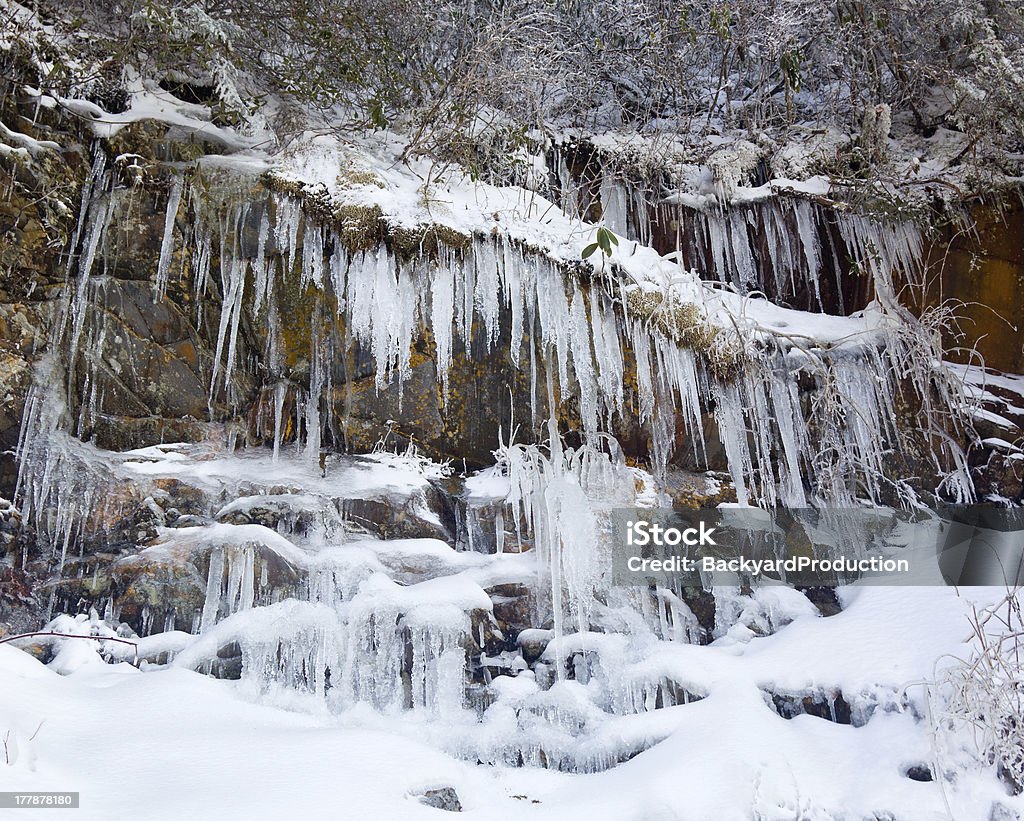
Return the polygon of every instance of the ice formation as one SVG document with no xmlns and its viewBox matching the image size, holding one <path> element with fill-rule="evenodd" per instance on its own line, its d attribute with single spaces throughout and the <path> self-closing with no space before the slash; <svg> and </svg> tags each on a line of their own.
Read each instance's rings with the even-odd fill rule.
<svg viewBox="0 0 1024 821">
<path fill-rule="evenodd" d="M 440 244 L 436 252 L 398 258 L 386 243 L 362 250 L 322 223 L 292 196 L 274 194 L 211 205 L 176 177 L 171 186 L 155 288 L 159 298 L 176 274 L 193 279 L 197 305 L 209 290 L 220 294 L 221 308 L 209 381 L 210 403 L 237 406 L 234 372 L 251 367 L 239 331 L 247 314 L 263 326 L 263 381 L 271 401 L 275 453 L 280 453 L 284 429 L 293 425 L 311 458 L 316 458 L 326 431 L 345 429 L 329 401 L 345 351 L 356 350 L 373 361 L 378 389 L 410 378 L 412 345 L 425 329 L 433 334 L 435 367 L 446 401 L 456 339 L 469 356 L 490 351 L 505 336 L 512 367 L 529 372 L 534 428 L 541 429 L 556 403 L 569 396 L 577 401 L 580 431 L 586 437 L 615 430 L 615 423 L 633 412 L 647 428 L 657 474 L 679 446 L 674 419 L 681 418 L 686 431 L 682 445 L 701 456 L 702 417 L 714 415 L 742 501 L 801 503 L 805 497 L 846 502 L 856 495 L 879 500 L 878 475 L 900 429 L 892 396 L 922 403 L 923 427 L 939 425 L 927 404 L 932 384 L 943 388 L 943 376 L 897 311 L 885 312 L 893 271 L 914 271 L 920 264 L 920 237 L 908 228 L 882 225 L 845 214 L 838 224 L 855 262 L 872 275 L 878 300 L 847 340 L 822 343 L 792 323 L 802 315 L 772 314 L 750 323 L 762 306 L 693 287 L 690 273 L 663 287 L 663 308 L 693 310 L 693 320 L 719 330 L 682 344 L 665 331 L 676 320 L 636 311 L 629 293 L 654 287 L 599 277 L 585 283 L 563 262 L 504 235 L 473 234 L 464 248 Z M 707 248 L 723 257 L 708 261 L 707 270 L 744 288 L 763 288 L 764 272 L 754 272 L 745 225 L 778 233 L 764 244 L 780 257 L 768 266 L 776 277 L 819 282 L 823 254 L 835 256 L 810 229 L 795 231 L 789 224 L 811 225 L 810 204 L 799 200 L 771 200 L 749 221 L 740 208 L 702 215 Z M 98 153 L 81 219 L 80 253 L 66 313 L 68 357 L 68 386 L 81 368 L 81 408 L 74 429 L 83 434 L 95 423 L 106 333 L 101 313 L 87 307 L 104 301 L 104 276 L 92 270 L 118 197 Z M 308 319 L 310 372 L 285 420 L 287 387 L 280 300 L 285 289 L 316 292 L 316 309 Z M 837 384 L 835 411 L 809 424 L 797 390 L 801 380 L 814 382 L 824 395 Z M 177 231 L 173 217 L 182 202 L 191 203 L 190 268 L 169 269 Z M 743 355 L 738 374 L 717 372 L 717 361 Z M 624 392 L 631 363 L 636 371 L 636 394 Z M 944 470 L 957 467 L 953 450 L 938 458 Z M 217 259 L 218 284 L 210 282 L 212 259 Z"/>
<path fill-rule="evenodd" d="M 715 278 L 744 291 L 764 290 L 769 272 L 776 295 L 817 284 L 843 241 L 874 280 L 877 302 L 859 317 L 837 320 L 825 334 L 787 323 L 803 315 L 701 284 L 693 272 L 667 262 L 647 279 L 609 264 L 588 268 L 503 232 L 470 231 L 411 253 L 349 236 L 294 192 L 235 195 L 211 203 L 184 177 L 171 181 L 152 298 L 191 286 L 198 307 L 212 294 L 219 304 L 213 359 L 206 370 L 210 414 L 242 406 L 238 374 L 260 380 L 260 420 L 274 431 L 267 454 L 197 453 L 179 445 L 113 455 L 82 441 L 100 417 L 106 338 L 104 248 L 123 195 L 97 151 L 70 256 L 65 310 L 53 342 L 67 357 L 51 360 L 36 384 L 20 446 L 22 515 L 51 546 L 62 570 L 69 554 L 143 492 L 164 520 L 156 476 L 190 481 L 203 493 L 206 519 L 186 527 L 163 521 L 142 559 L 204 569 L 203 605 L 192 613 L 147 612 L 144 626 L 193 631 L 194 638 L 167 650 L 176 665 L 215 672 L 226 658 L 238 659 L 238 675 L 266 696 L 299 690 L 338 711 L 360 708 L 438 718 L 459 729 L 443 742 L 477 760 L 591 771 L 614 765 L 668 735 L 679 709 L 706 694 L 706 682 L 676 657 L 676 649 L 710 637 L 737 643 L 778 628 L 797 605 L 717 590 L 720 622 L 708 634 L 678 589 L 616 591 L 608 585 L 607 531 L 612 508 L 659 502 L 658 483 L 681 448 L 697 462 L 706 457 L 709 421 L 724 449 L 739 504 L 798 507 L 896 498 L 916 505 L 914 492 L 892 468 L 904 434 L 896 400 L 919 408 L 922 429 L 941 428 L 945 385 L 927 344 L 885 309 L 894 269 L 912 273 L 920 262 L 920 238 L 910 229 L 843 215 L 836 236 L 823 243 L 808 202 L 771 199 L 754 218 L 741 208 L 696 213 L 679 236 L 680 249 Z M 395 545 L 350 528 L 345 506 L 373 484 L 364 466 L 320 471 L 325 446 L 345 424 L 331 399 L 351 351 L 371 362 L 378 390 L 405 385 L 413 372 L 412 347 L 426 330 L 431 334 L 433 362 L 445 402 L 459 351 L 470 357 L 507 345 L 509 366 L 527 373 L 532 396 L 529 425 L 534 439 L 498 441 L 490 491 L 465 498 L 456 550 L 432 540 Z M 531 670 L 522 659 L 524 636 L 503 635 L 493 617 L 492 589 L 526 584 L 539 653 Z M 931 452 L 951 496 L 969 497 L 962 456 L 951 440 L 935 433 Z M 614 436 L 616 426 L 633 415 L 649 440 L 651 474 L 628 466 Z M 400 463 L 398 486 L 381 487 L 384 501 L 408 503 L 425 486 L 424 463 L 410 453 Z M 606 224 L 622 234 L 630 231 L 630 192 L 610 182 L 601 189 Z M 298 380 L 288 369 L 286 323 L 308 330 L 308 375 Z M 283 316 L 289 291 L 312 295 L 313 310 L 303 316 Z M 571 396 L 579 421 L 570 446 L 556 408 Z M 276 511 L 274 527 L 232 523 L 256 507 Z M 250 480 L 255 461 L 277 486 Z M 265 331 L 250 339 L 241 330 L 250 321 Z"/>
<path fill-rule="evenodd" d="M 697 175 L 697 194 L 684 185 L 664 186 L 659 175 L 642 183 L 635 172 L 621 171 L 614 156 L 595 155 L 587 161 L 593 192 L 571 173 L 564 144 L 551 149 L 556 174 L 553 195 L 566 211 L 584 218 L 597 205 L 604 225 L 622 236 L 676 255 L 684 267 L 698 271 L 706 279 L 720 281 L 740 291 L 765 293 L 777 303 L 844 316 L 875 299 L 894 306 L 894 287 L 922 284 L 925 266 L 923 229 L 917 222 L 897 216 L 876 215 L 870 217 L 832 201 L 813 184 L 779 180 L 755 186 L 738 186 L 735 177 L 743 171 L 725 162 L 714 168 L 682 167 Z"/>
</svg>

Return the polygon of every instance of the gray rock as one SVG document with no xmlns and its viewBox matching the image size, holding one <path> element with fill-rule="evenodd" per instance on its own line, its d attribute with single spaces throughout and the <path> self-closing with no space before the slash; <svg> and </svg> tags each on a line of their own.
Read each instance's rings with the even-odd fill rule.
<svg viewBox="0 0 1024 821">
<path fill-rule="evenodd" d="M 451 812 L 462 812 L 462 806 L 454 787 L 444 787 L 427 790 L 418 797 L 420 802 L 428 806 Z"/>
</svg>

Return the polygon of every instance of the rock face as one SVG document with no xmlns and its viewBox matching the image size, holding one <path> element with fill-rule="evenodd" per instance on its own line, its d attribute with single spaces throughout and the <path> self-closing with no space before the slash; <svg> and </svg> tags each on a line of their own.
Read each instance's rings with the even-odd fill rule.
<svg viewBox="0 0 1024 821">
<path fill-rule="evenodd" d="M 578 442 L 586 413 L 584 391 L 565 391 L 533 327 L 519 324 L 503 309 L 490 325 L 470 312 L 464 337 L 450 339 L 450 353 L 425 318 L 419 316 L 403 380 L 382 379 L 368 340 L 355 338 L 352 316 L 338 311 L 338 295 L 316 286 L 309 274 L 317 243 L 316 221 L 297 222 L 290 247 L 262 227 L 273 209 L 313 209 L 267 177 L 221 173 L 187 163 L 223 149 L 154 122 L 133 123 L 108 139 L 95 140 L 77 120 L 48 110 L 28 125 L 29 103 L 0 112 L 30 136 L 58 146 L 0 159 L 0 346 L 0 445 L 7 455 L 16 446 L 29 395 L 76 437 L 113 452 L 183 441 L 321 451 L 326 472 L 335 452 L 416 447 L 431 457 L 469 468 L 491 464 L 500 437 L 539 442 L 549 434 L 539 421 L 552 414 L 570 445 Z M 158 530 L 220 525 L 303 532 L 318 525 L 265 488 L 236 494 L 260 499 L 220 511 L 204 489 L 168 474 L 153 480 L 150 497 L 136 497 L 74 537 L 79 554 L 43 553 L 30 526 L 4 525 L 4 602 L 23 609 L 25 592 L 44 577 L 50 607 L 111 606 L 140 633 L 156 622 L 190 630 L 203 604 L 213 549 L 157 552 Z M 742 286 L 762 288 L 790 305 L 841 313 L 862 307 L 870 295 L 852 239 L 857 225 L 802 200 L 782 199 L 736 217 L 684 209 L 641 216 L 663 232 L 655 237 L 635 213 L 630 228 L 666 250 L 682 237 L 685 261 Z M 772 449 L 745 423 L 743 403 L 736 392 L 736 436 L 722 434 L 724 389 L 690 422 L 680 418 L 659 420 L 664 438 L 677 446 L 664 477 L 664 487 L 677 507 L 698 508 L 741 499 L 735 474 L 737 449 Z M 511 539 L 501 505 L 469 511 L 464 501 L 436 481 L 411 505 L 392 496 L 354 495 L 339 500 L 339 516 L 351 531 L 378 538 L 432 538 L 488 550 Z M 1024 259 L 1011 238 L 1024 219 L 1019 208 L 1000 215 L 979 211 L 979 239 L 953 241 L 946 276 L 953 293 L 1011 315 L 1018 309 Z M 428 228 L 416 235 L 383 226 L 379 209 L 331 216 L 347 249 L 360 254 L 388 253 L 388 263 L 411 272 L 423 254 L 475 253 L 474 239 Z M 658 460 L 638 360 L 662 353 L 637 350 L 626 342 L 617 353 L 622 411 L 610 427 L 625 457 L 643 465 Z M 536 604 L 526 586 L 514 582 L 487 587 L 500 633 L 519 633 Z M 1024 367 L 1019 337 L 982 311 L 977 317 L 991 361 L 1013 371 Z M 972 463 L 993 490 L 1019 499 L 1015 454 L 988 450 Z M 818 414 L 823 385 L 804 377 L 782 398 L 813 434 L 828 421 Z M 257 277 L 237 278 L 235 262 L 281 272 L 273 318 Z M 299 583 L 256 548 L 254 560 L 269 566 L 268 600 Z M 785 235 L 784 254 L 801 274 L 786 285 L 769 245 Z M 0 461 L 0 495 L 13 497 L 17 473 L 9 454 Z M 930 454 L 907 448 L 896 455 L 922 467 L 921 485 L 932 483 Z M 691 604 L 705 632 L 714 619 L 713 605 L 695 593 Z M 599 285 L 580 275 L 572 285 L 589 300 Z M 898 419 L 913 418 L 920 407 L 900 396 Z M 532 353 L 535 368 L 516 368 L 511 351 Z M 581 379 L 575 359 L 561 367 L 568 381 Z M 181 194 L 191 183 L 206 199 Z M 706 447 L 690 447 L 700 428 Z M 909 241 L 900 227 L 889 239 Z M 659 396 L 676 388 L 659 383 Z"/>
<path fill-rule="evenodd" d="M 1024 206 L 1011 200 L 1004 208 L 978 205 L 969 211 L 975 230 L 950 229 L 936 244 L 931 256 L 941 263 L 941 293 L 935 295 L 934 301 L 952 300 L 959 304 L 955 310 L 961 318 L 957 328 L 962 337 L 948 339 L 948 347 L 955 350 L 950 357 L 958 361 L 974 347 L 982 355 L 988 367 L 1010 373 L 1024 372 L 1024 325 L 1020 322 L 1021 306 L 1024 302 L 1024 245 L 1019 241 L 1024 232 Z"/>
<path fill-rule="evenodd" d="M 56 283 L 70 278 L 73 306 L 61 329 L 59 347 L 40 382 L 67 383 L 64 427 L 102 447 L 123 450 L 171 441 L 198 441 L 206 437 L 208 421 L 232 423 L 239 444 L 290 444 L 307 438 L 314 423 L 321 448 L 364 453 L 385 439 L 391 448 L 415 444 L 429 456 L 475 467 L 490 464 L 501 432 L 507 439 L 514 425 L 521 442 L 545 439 L 544 420 L 553 413 L 571 444 L 586 424 L 585 391 L 572 392 L 560 382 L 577 380 L 576 364 L 561 364 L 548 399 L 550 356 L 533 325 L 516 324 L 505 309 L 491 322 L 471 317 L 465 332 L 440 345 L 426 317 L 419 317 L 403 379 L 382 379 L 373 345 L 350 327 L 361 319 L 339 312 L 339 295 L 317 284 L 316 263 L 322 204 L 309 194 L 303 200 L 279 180 L 190 165 L 184 175 L 166 162 L 191 160 L 221 148 L 175 137 L 175 130 L 154 122 L 135 123 L 93 144 L 53 115 L 39 126 L 38 135 L 73 147 L 35 163 L 52 176 L 73 181 L 85 202 L 71 202 L 60 225 L 68 238 L 69 258 L 59 260 L 52 244 L 37 245 L 39 228 L 28 219 L 9 243 L 10 279 L 39 302 L 12 302 L 0 307 L 0 333 L 9 334 L 11 349 L 0 349 L 0 437 L 13 438 L 34 366 L 50 345 L 49 325 L 63 306 Z M 830 271 L 827 256 L 839 260 L 856 222 L 839 223 L 804 200 L 784 200 L 734 224 L 705 213 L 679 210 L 673 218 L 686 224 L 688 261 L 725 278 L 752 265 L 741 286 L 770 289 L 785 259 L 768 264 L 771 241 L 787 237 L 785 260 L 802 261 L 800 293 L 778 298 L 803 306 L 814 282 L 820 305 L 849 312 L 864 300 L 831 298 L 818 280 L 849 281 L 850 260 Z M 337 240 L 354 254 L 389 254 L 388 262 L 410 274 L 405 289 L 423 286 L 412 273 L 423 255 L 478 254 L 472 238 L 434 227 L 415 232 L 386 226 L 378 210 L 330 213 Z M 625 340 L 621 351 L 621 408 L 610 427 L 626 455 L 641 462 L 658 461 L 670 447 L 655 442 L 635 350 Z M 724 416 L 710 397 L 697 424 L 675 418 L 659 434 L 674 443 L 673 464 L 681 469 L 726 471 L 730 465 L 720 428 Z M 809 416 L 823 385 L 805 378 L 792 398 L 803 417 Z M 931 461 L 905 447 L 909 475 L 926 475 Z M 266 220 L 295 226 L 291 237 L 266 232 Z M 572 286 L 592 302 L 592 284 L 581 276 Z M 529 352 L 532 368 L 516 367 L 512 352 Z M 273 289 L 238 266 L 271 276 Z M 707 447 L 687 447 L 696 435 L 699 426 Z M 920 409 L 911 402 L 897 411 L 908 418 Z M 747 435 L 737 432 L 729 447 L 746 446 Z M 720 235 L 729 253 L 711 243 L 705 238 Z M 305 208 L 306 222 L 287 215 Z M 893 228 L 891 240 L 910 241 Z M 769 233 L 746 232 L 755 223 Z M 675 390 L 659 385 L 658 395 Z"/>
</svg>

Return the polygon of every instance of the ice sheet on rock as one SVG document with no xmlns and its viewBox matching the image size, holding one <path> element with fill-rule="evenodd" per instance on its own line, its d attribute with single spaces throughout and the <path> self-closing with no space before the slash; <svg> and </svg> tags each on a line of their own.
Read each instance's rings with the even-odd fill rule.
<svg viewBox="0 0 1024 821">
<path fill-rule="evenodd" d="M 387 453 L 366 454 L 358 457 L 332 457 L 325 475 L 316 464 L 295 454 L 283 455 L 276 463 L 269 452 L 259 449 L 236 451 L 218 450 L 212 443 L 179 447 L 161 445 L 113 455 L 125 473 L 136 478 L 178 478 L 227 497 L 267 495 L 266 489 L 287 489 L 288 493 L 307 500 L 311 496 L 339 499 L 357 499 L 415 497 L 430 488 L 429 480 L 440 475 L 441 466 L 424 459 Z"/>
<path fill-rule="evenodd" d="M 259 524 L 232 524 L 217 522 L 201 526 L 162 529 L 157 542 L 149 550 L 174 550 L 181 544 L 193 552 L 207 551 L 217 548 L 246 548 L 256 546 L 265 548 L 285 561 L 295 565 L 303 565 L 307 554 L 286 538 L 274 530 Z"/>
<path fill-rule="evenodd" d="M 472 552 L 458 552 L 446 543 L 437 539 L 421 538 L 413 539 L 368 540 L 359 542 L 359 546 L 372 552 L 384 566 L 388 567 L 393 577 L 405 583 L 413 579 L 454 575 L 470 567 L 479 567 L 489 564 L 488 557 Z"/>
</svg>

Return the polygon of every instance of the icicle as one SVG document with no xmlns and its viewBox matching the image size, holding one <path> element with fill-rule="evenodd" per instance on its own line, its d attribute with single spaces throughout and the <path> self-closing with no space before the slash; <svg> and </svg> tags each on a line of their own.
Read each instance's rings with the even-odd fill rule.
<svg viewBox="0 0 1024 821">
<path fill-rule="evenodd" d="M 281 379 L 275 386 L 274 393 L 274 426 L 273 461 L 275 462 L 279 461 L 283 435 L 283 412 L 287 389 L 286 383 Z"/>
<path fill-rule="evenodd" d="M 225 563 L 224 550 L 215 550 L 210 554 L 206 593 L 200 625 L 200 631 L 205 632 L 215 624 L 221 605 L 221 593 Z"/>
<path fill-rule="evenodd" d="M 305 454 L 308 461 L 318 464 L 321 447 L 321 425 L 320 405 L 324 395 L 330 364 L 328 340 L 324 338 L 322 321 L 319 315 L 314 319 L 313 330 L 311 334 L 310 375 L 309 391 L 305 411 L 306 437 Z"/>
<path fill-rule="evenodd" d="M 245 206 L 229 214 L 222 226 L 220 249 L 220 269 L 223 300 L 215 350 L 214 363 L 210 384 L 209 402 L 212 406 L 219 385 L 229 390 L 237 358 L 237 346 L 245 289 L 247 264 L 237 251 L 237 238 L 249 207 Z"/>
<path fill-rule="evenodd" d="M 624 367 L 622 349 L 617 322 L 613 308 L 608 300 L 598 293 L 592 291 L 589 335 L 592 340 L 594 351 L 594 362 L 597 370 L 598 392 L 604 406 L 604 422 L 606 427 L 610 426 L 612 418 L 620 413 L 623 407 L 624 381 Z"/>
<path fill-rule="evenodd" d="M 715 418 L 718 425 L 720 438 L 726 453 L 730 474 L 736 489 L 738 504 L 743 505 L 749 504 L 750 498 L 747 481 L 753 475 L 753 467 L 747 440 L 747 431 L 744 419 L 743 407 L 738 388 L 734 383 L 717 387 L 715 395 Z"/>
<path fill-rule="evenodd" d="M 820 253 L 818 239 L 814 222 L 814 214 L 809 203 L 802 201 L 795 204 L 795 211 L 797 230 L 806 263 L 806 281 L 810 283 L 813 289 L 817 305 L 821 304 L 819 271 L 820 263 Z"/>
<path fill-rule="evenodd" d="M 486 334 L 487 351 L 490 350 L 497 338 L 499 326 L 498 320 L 500 307 L 498 301 L 500 292 L 498 263 L 495 245 L 491 240 L 478 243 L 478 252 L 475 256 L 476 269 L 474 303 L 483 321 Z"/>
<path fill-rule="evenodd" d="M 175 223 L 183 191 L 183 183 L 181 177 L 173 174 L 170 186 L 162 240 L 154 286 L 157 298 L 161 298 L 165 295 L 169 280 L 170 266 L 174 251 L 174 235 Z"/>
<path fill-rule="evenodd" d="M 587 317 L 587 313 L 582 293 L 576 288 L 573 295 L 569 318 L 568 334 L 580 405 L 580 410 L 584 431 L 590 435 L 598 431 L 598 387 L 594 371 L 594 365 L 591 349 L 592 329 Z"/>
<path fill-rule="evenodd" d="M 441 379 L 443 400 L 446 406 L 449 393 L 449 373 L 452 362 L 455 298 L 455 279 L 454 262 L 449 252 L 445 252 L 432 272 L 431 293 L 431 324 L 435 345 L 435 359 L 438 375 Z"/>
<path fill-rule="evenodd" d="M 600 197 L 602 213 L 602 221 L 607 228 L 617 234 L 628 235 L 627 202 L 627 192 L 625 186 L 610 174 L 605 174 L 602 178 L 600 189 Z"/>
<path fill-rule="evenodd" d="M 771 380 L 770 387 L 774 419 L 778 427 L 782 453 L 779 466 L 781 483 L 781 501 L 787 508 L 800 508 L 808 506 L 803 486 L 800 457 L 808 450 L 806 431 L 803 418 L 800 413 L 795 381 L 788 379 L 782 374 Z"/>
</svg>

